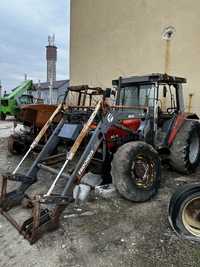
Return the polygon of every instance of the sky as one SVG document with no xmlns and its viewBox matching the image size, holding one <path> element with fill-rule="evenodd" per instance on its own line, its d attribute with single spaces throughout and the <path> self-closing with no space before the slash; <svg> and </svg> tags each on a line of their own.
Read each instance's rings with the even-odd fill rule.
<svg viewBox="0 0 200 267">
<path fill-rule="evenodd" d="M 46 62 L 45 47 L 48 43 L 48 35 L 55 34 L 56 41 L 55 42 L 58 48 L 57 73 L 57 80 L 69 78 L 69 42 L 70 8 L 70 0 L 0 0 L 0 78 L 3 88 L 7 90 L 11 90 L 18 85 L 24 80 L 24 74 L 27 73 L 27 77 L 35 82 L 42 81 L 46 81 Z"/>
</svg>

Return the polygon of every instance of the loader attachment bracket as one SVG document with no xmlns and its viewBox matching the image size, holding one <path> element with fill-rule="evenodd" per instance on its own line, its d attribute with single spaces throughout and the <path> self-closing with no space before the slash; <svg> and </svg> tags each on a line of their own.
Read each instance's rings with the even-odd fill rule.
<svg viewBox="0 0 200 267">
<path fill-rule="evenodd" d="M 11 210 L 10 209 L 13 207 L 20 205 L 25 196 L 23 192 L 16 190 L 14 190 L 4 195 L 4 197 L 1 196 L 0 199 L 0 208 L 5 211 Z"/>
<path fill-rule="evenodd" d="M 37 180 L 34 178 L 19 174 L 15 174 L 7 173 L 3 175 L 2 176 L 2 182 L 0 196 L 0 208 L 4 210 L 4 211 L 8 211 L 10 209 L 15 206 L 20 205 L 25 196 L 25 193 L 24 193 L 27 188 Z M 8 193 L 7 192 L 7 188 L 8 180 L 19 182 L 23 183 L 22 184 L 21 186 L 14 190 Z"/>
<path fill-rule="evenodd" d="M 31 177 L 21 174 L 18 173 L 14 174 L 10 173 L 6 173 L 2 175 L 3 179 L 5 179 L 13 181 L 25 183 L 29 183 L 31 184 L 36 182 L 36 178 Z"/>
<path fill-rule="evenodd" d="M 68 195 L 62 196 L 59 194 L 52 194 L 48 196 L 41 196 L 40 203 L 47 204 L 53 204 L 62 205 L 66 205 L 70 202 L 73 202 L 74 199 L 73 198 L 71 195 L 67 196 Z"/>
</svg>

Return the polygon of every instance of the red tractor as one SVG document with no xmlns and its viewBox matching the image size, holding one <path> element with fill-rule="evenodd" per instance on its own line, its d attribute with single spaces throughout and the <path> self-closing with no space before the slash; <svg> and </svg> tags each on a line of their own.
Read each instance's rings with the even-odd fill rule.
<svg viewBox="0 0 200 267">
<path fill-rule="evenodd" d="M 126 107 L 136 105 L 148 107 L 143 118 L 141 118 L 135 113 L 132 119 L 132 127 L 138 126 L 136 130 L 140 135 L 139 139 L 153 146 L 159 153 L 162 159 L 166 159 L 176 171 L 183 173 L 194 172 L 199 163 L 200 155 L 200 128 L 199 119 L 197 115 L 193 113 L 188 113 L 184 111 L 183 90 L 183 84 L 186 83 L 186 79 L 177 77 L 169 76 L 165 74 L 153 74 L 148 76 L 123 78 L 113 81 L 113 85 L 117 85 L 117 104 Z M 141 116 L 141 109 L 137 111 Z"/>
<path fill-rule="evenodd" d="M 200 162 L 200 125 L 198 116 L 193 113 L 188 113 L 184 111 L 183 91 L 183 84 L 186 83 L 186 79 L 177 77 L 169 76 L 165 74 L 153 74 L 148 76 L 121 78 L 113 81 L 117 93 L 116 104 L 123 110 L 129 110 L 133 113 L 128 115 L 128 119 L 122 120 L 120 124 L 124 125 L 135 133 L 132 142 L 125 143 L 123 140 L 113 158 L 112 163 L 112 179 L 118 190 L 124 197 L 134 201 L 141 201 L 146 200 L 152 196 L 156 191 L 159 183 L 160 173 L 159 159 L 169 163 L 177 172 L 188 174 L 195 171 Z M 125 132 L 112 127 L 108 131 L 107 136 L 109 141 L 109 133 L 112 132 L 112 136 L 117 139 L 124 138 Z"/>
<path fill-rule="evenodd" d="M 145 76 L 135 76 L 113 80 L 113 90 L 106 89 L 103 98 L 94 106 L 73 106 L 63 107 L 63 116 L 42 150 L 26 174 L 24 175 L 18 173 L 19 165 L 12 174 L 3 175 L 2 192 L 0 203 L 1 213 L 32 243 L 36 241 L 41 228 L 53 228 L 58 226 L 60 214 L 72 199 L 81 200 L 85 199 L 90 190 L 101 183 L 107 183 L 110 178 L 118 191 L 124 198 L 137 202 L 147 201 L 157 192 L 161 175 L 160 164 L 161 160 L 167 161 L 175 170 L 184 173 L 194 172 L 200 161 L 200 127 L 198 115 L 184 112 L 182 84 L 186 83 L 186 79 L 162 74 L 154 74 Z M 28 199 L 33 210 L 33 217 L 24 222 L 21 226 L 6 212 L 14 206 L 20 205 L 27 196 L 25 191 L 37 181 L 38 173 L 40 169 L 56 176 L 47 193 L 36 195 L 34 199 Z M 67 149 L 63 164 L 59 170 L 48 166 L 48 160 L 55 160 L 61 156 L 52 154 L 62 142 Z M 7 180 L 13 180 L 21 183 L 18 189 L 7 193 L 6 190 Z M 97 176 L 87 175 L 92 172 L 101 174 L 103 179 L 96 179 Z M 59 189 L 59 182 L 64 179 L 64 183 Z"/>
</svg>

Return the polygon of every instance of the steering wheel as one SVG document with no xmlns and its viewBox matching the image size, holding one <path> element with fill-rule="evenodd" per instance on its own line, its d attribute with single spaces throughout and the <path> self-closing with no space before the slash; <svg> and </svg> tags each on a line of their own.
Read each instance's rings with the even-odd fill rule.
<svg viewBox="0 0 200 267">
<path fill-rule="evenodd" d="M 169 107 L 171 108 L 167 108 L 167 113 L 172 114 L 177 112 L 177 108 L 175 107 Z"/>
</svg>

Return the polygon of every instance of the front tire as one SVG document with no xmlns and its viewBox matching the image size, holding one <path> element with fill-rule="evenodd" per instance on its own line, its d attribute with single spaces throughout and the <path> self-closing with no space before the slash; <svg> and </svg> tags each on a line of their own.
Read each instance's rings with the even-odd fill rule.
<svg viewBox="0 0 200 267">
<path fill-rule="evenodd" d="M 111 171 L 113 183 L 120 194 L 125 198 L 132 201 L 137 202 L 143 202 L 148 200 L 156 194 L 159 186 L 160 176 L 161 172 L 160 167 L 160 161 L 159 156 L 152 146 L 144 142 L 135 141 L 127 143 L 121 146 L 114 155 L 112 163 Z"/>
<path fill-rule="evenodd" d="M 29 147 L 30 146 L 26 144 L 26 140 L 24 139 L 23 141 L 19 136 L 11 135 L 10 135 L 8 139 L 8 150 L 11 154 L 16 155 L 20 155 L 24 154 L 28 149 Z"/>
</svg>

